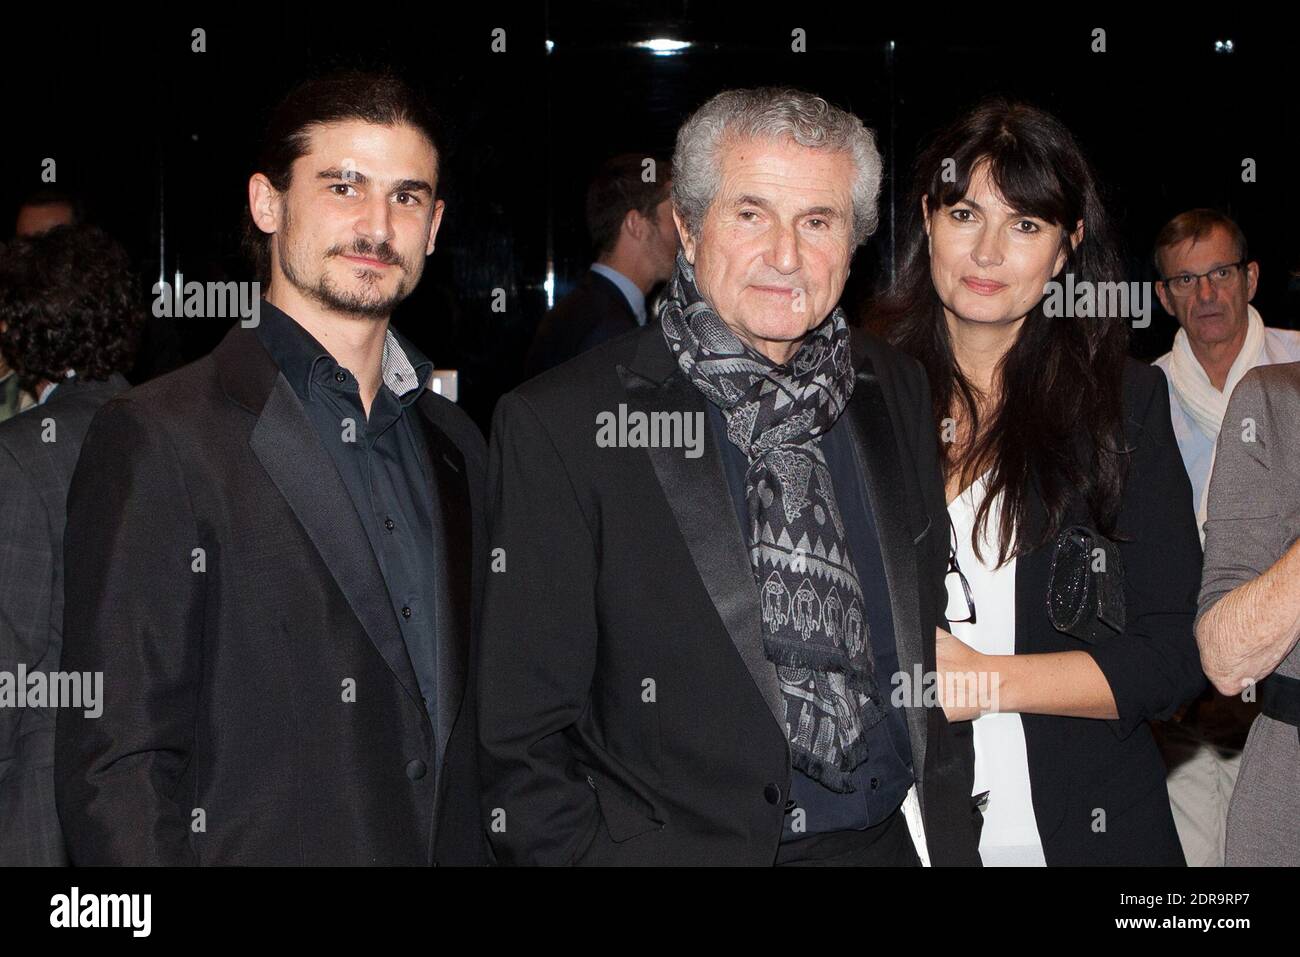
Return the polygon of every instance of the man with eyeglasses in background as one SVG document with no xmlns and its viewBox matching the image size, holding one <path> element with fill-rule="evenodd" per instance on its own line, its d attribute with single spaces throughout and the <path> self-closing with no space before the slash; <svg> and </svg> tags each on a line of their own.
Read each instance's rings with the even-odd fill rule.
<svg viewBox="0 0 1300 957">
<path fill-rule="evenodd" d="M 1200 530 L 1204 526 L 1208 490 L 1220 428 L 1243 429 L 1243 423 L 1223 422 L 1235 384 L 1253 367 L 1300 360 L 1300 332 L 1265 327 L 1259 311 L 1249 303 L 1256 293 L 1259 265 L 1250 259 L 1244 234 L 1230 217 L 1213 209 L 1194 209 L 1175 216 L 1160 231 L 1155 240 L 1156 291 L 1161 304 L 1180 324 L 1171 351 L 1154 362 L 1168 377 L 1173 430 L 1193 489 Z M 1179 721 L 1164 724 L 1160 738 L 1170 774 L 1167 780 L 1175 821 L 1189 866 L 1221 866 L 1224 861 L 1224 838 L 1228 804 L 1237 776 L 1245 735 L 1258 710 L 1256 703 L 1222 695 L 1209 688 Z"/>
</svg>

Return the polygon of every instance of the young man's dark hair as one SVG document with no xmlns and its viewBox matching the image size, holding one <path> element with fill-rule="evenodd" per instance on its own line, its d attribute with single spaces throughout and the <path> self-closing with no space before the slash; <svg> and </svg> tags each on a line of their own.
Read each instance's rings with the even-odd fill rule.
<svg viewBox="0 0 1300 957">
<path fill-rule="evenodd" d="M 489 863 L 476 760 L 475 632 L 489 561 L 485 502 L 487 449 L 470 416 L 429 388 L 434 365 L 390 325 L 391 309 L 417 286 L 446 205 L 434 197 L 438 160 L 430 115 L 406 86 L 390 78 L 345 74 L 296 89 L 275 111 L 263 165 L 246 180 L 251 216 L 270 235 L 273 276 L 249 323 L 236 322 L 210 354 L 107 402 L 86 434 L 68 490 L 62 663 L 67 671 L 107 675 L 97 715 L 66 708 L 58 714 L 53 780 L 59 827 L 73 865 L 416 865 Z M 191 826 L 200 807 L 206 825 Z"/>
<path fill-rule="evenodd" d="M 11 240 L 0 259 L 0 352 L 28 386 L 43 380 L 59 382 L 71 368 L 84 380 L 106 380 L 115 371 L 129 370 L 137 347 L 145 314 L 136 291 L 128 257 L 120 245 L 98 227 L 88 225 L 59 226 L 46 233 Z"/>
<path fill-rule="evenodd" d="M 666 159 L 635 154 L 620 154 L 603 163 L 589 185 L 586 198 L 586 220 L 595 255 L 599 257 L 612 251 L 617 241 L 622 222 L 628 211 L 634 209 L 650 219 L 655 219 L 656 207 L 670 195 L 671 163 Z M 647 158 L 654 159 L 655 178 L 647 183 L 644 176 L 644 163 Z"/>
<path fill-rule="evenodd" d="M 438 174 L 441 170 L 443 152 L 438 118 L 429 103 L 420 93 L 394 74 L 342 71 L 311 79 L 295 87 L 273 110 L 265 132 L 255 168 L 266 176 L 277 191 L 284 193 L 290 185 L 293 163 L 308 152 L 313 128 L 332 123 L 358 120 L 384 126 L 410 126 L 420 131 L 434 148 Z M 270 280 L 270 235 L 263 232 L 252 222 L 251 215 L 245 218 L 243 240 L 245 251 L 254 265 L 258 280 L 265 286 Z"/>
</svg>

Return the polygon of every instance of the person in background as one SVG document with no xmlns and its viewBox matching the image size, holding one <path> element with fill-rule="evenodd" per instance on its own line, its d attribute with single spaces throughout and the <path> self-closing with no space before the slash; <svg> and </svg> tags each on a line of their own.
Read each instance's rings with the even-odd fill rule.
<svg viewBox="0 0 1300 957">
<path fill-rule="evenodd" d="M 14 236 L 18 238 L 37 236 L 58 226 L 80 223 L 83 217 L 80 203 L 73 195 L 48 187 L 44 187 L 24 197 L 15 219 Z M 35 405 L 37 400 L 31 392 L 23 387 L 11 364 L 0 348 L 0 423 Z M 3 329 L 3 320 L 0 320 L 0 333 Z"/>
<path fill-rule="evenodd" d="M 29 194 L 21 203 L 15 220 L 14 233 L 16 237 L 37 236 L 58 226 L 79 224 L 84 221 L 84 214 L 80 200 L 72 194 L 49 187 L 44 187 Z"/>
<path fill-rule="evenodd" d="M 132 368 L 123 371 L 128 381 L 136 385 L 183 365 L 181 338 L 173 317 L 157 317 L 147 310 Z M 80 196 L 48 186 L 27 195 L 20 206 L 15 222 L 15 236 L 37 235 L 59 225 L 88 223 L 85 207 Z M 4 418 L 3 395 L 0 395 L 0 421 Z M 3 357 L 0 357 L 0 382 L 3 382 Z M 213 280 L 223 277 L 209 276 Z"/>
<path fill-rule="evenodd" d="M 1203 523 L 1215 447 L 1232 390 L 1252 367 L 1300 360 L 1300 332 L 1266 327 L 1252 301 L 1259 281 L 1259 265 L 1250 258 L 1246 238 L 1236 222 L 1214 209 L 1193 209 L 1174 216 L 1157 234 L 1153 256 L 1159 279 L 1155 289 L 1162 305 L 1179 323 L 1172 350 L 1154 362 L 1167 376 L 1174 433 L 1191 483 L 1199 526 Z M 1190 706 L 1180 719 L 1159 724 L 1160 745 L 1169 769 L 1168 785 L 1177 828 L 1190 865 L 1221 866 L 1224 861 L 1225 825 L 1247 731 L 1258 712 L 1258 703 L 1218 694 L 1211 686 Z"/>
<path fill-rule="evenodd" d="M 933 427 L 943 441 L 941 461 L 953 531 L 947 615 L 952 632 L 938 636 L 938 670 L 942 676 L 987 675 L 987 687 L 958 700 L 948 719 L 974 718 L 975 792 L 987 795 L 980 848 L 985 865 L 1183 865 L 1184 861 L 1164 786 L 1165 770 L 1147 721 L 1170 715 L 1205 686 L 1192 631 L 1201 558 L 1191 510 L 1191 491 L 1172 435 L 1165 384 L 1154 370 L 1127 357 L 1127 322 L 1120 316 L 1051 316 L 1043 305 L 1049 282 L 1117 282 L 1120 257 L 1093 171 L 1071 133 L 1057 118 L 1032 106 L 991 98 L 941 132 L 919 158 L 898 280 L 874 317 L 891 339 L 925 366 L 934 398 Z M 1113 541 L 1123 559 L 1124 630 L 1087 642 L 1055 628 L 1047 608 L 1059 534 L 1077 524 Z M 944 677 L 943 705 L 949 711 L 958 686 Z"/>
<path fill-rule="evenodd" d="M 100 229 L 90 226 L 61 226 L 39 235 L 10 242 L 0 257 L 0 346 L 38 397 L 38 407 L 0 425 L 0 669 L 50 674 L 60 669 L 63 625 L 63 537 L 68 487 L 90 420 L 104 402 L 129 387 L 121 372 L 131 364 L 144 312 L 135 300 L 127 253 Z M 56 809 L 53 781 L 55 711 L 50 707 L 0 708 L 0 865 L 65 865 L 67 857 Z"/>
<path fill-rule="evenodd" d="M 1210 483 L 1205 528 L 1205 560 L 1196 633 L 1205 672 L 1223 696 L 1236 696 L 1251 688 L 1262 711 L 1250 727 L 1227 817 L 1224 862 L 1230 866 L 1300 866 L 1300 595 L 1300 362 L 1258 366 L 1243 377 L 1230 398 Z"/>
<path fill-rule="evenodd" d="M 23 388 L 19 376 L 0 350 L 0 423 L 36 405 L 36 398 L 27 390 Z M 0 334 L 3 334 L 3 322 L 0 320 Z"/>
<path fill-rule="evenodd" d="M 1180 324 L 1171 350 L 1153 362 L 1167 376 L 1173 428 L 1192 486 L 1198 515 L 1202 522 L 1214 451 L 1230 395 L 1243 376 L 1254 366 L 1300 361 L 1300 331 L 1267 327 L 1252 301 L 1258 285 L 1259 265 L 1250 257 L 1244 232 L 1228 215 L 1212 209 L 1192 209 L 1173 217 L 1161 230 L 1155 239 L 1154 260 L 1159 277 L 1155 290 L 1163 307 Z"/>
<path fill-rule="evenodd" d="M 604 163 L 586 191 L 586 221 L 597 259 L 570 292 L 542 319 L 525 362 L 525 377 L 530 378 L 612 338 L 647 324 L 646 294 L 671 275 L 678 242 L 671 214 L 671 164 L 664 159 L 625 153 Z"/>
</svg>

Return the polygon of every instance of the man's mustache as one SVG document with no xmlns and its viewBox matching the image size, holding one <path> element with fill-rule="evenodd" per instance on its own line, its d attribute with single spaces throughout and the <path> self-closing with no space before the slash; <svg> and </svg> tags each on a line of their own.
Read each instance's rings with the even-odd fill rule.
<svg viewBox="0 0 1300 957">
<path fill-rule="evenodd" d="M 331 247 L 327 252 L 327 257 L 339 255 L 353 255 L 368 258 L 389 265 L 397 265 L 405 271 L 407 268 L 405 263 L 387 243 L 376 245 L 363 241 L 358 241 L 350 247 L 341 245 Z"/>
</svg>

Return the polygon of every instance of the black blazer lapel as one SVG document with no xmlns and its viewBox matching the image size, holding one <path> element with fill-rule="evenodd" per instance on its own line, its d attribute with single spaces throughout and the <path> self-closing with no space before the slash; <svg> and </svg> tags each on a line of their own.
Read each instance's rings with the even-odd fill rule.
<svg viewBox="0 0 1300 957">
<path fill-rule="evenodd" d="M 463 700 L 468 666 L 468 646 L 471 627 L 472 576 L 472 510 L 466 468 L 462 452 L 433 421 L 428 405 L 437 400 L 426 394 L 417 403 L 425 437 L 426 473 L 429 477 L 432 506 L 436 580 L 434 584 L 438 635 L 436 731 L 440 751 L 444 751 Z"/>
<path fill-rule="evenodd" d="M 702 581 L 732 641 L 785 737 L 784 702 L 774 668 L 763 652 L 761 606 L 744 536 L 739 526 L 728 488 L 721 455 L 713 441 L 705 441 L 701 457 L 688 459 L 681 448 L 650 448 L 646 450 Z M 707 400 L 677 369 L 661 335 L 648 333 L 642 338 L 634 369 L 618 366 L 618 372 L 627 391 L 629 411 L 651 412 L 662 411 L 705 416 Z"/>
<path fill-rule="evenodd" d="M 422 698 L 381 572 L 358 514 L 335 467 L 288 381 L 278 372 L 250 438 L 249 445 L 307 533 L 367 633 L 408 695 L 423 709 Z"/>
<path fill-rule="evenodd" d="M 865 503 L 874 517 L 887 579 L 900 672 L 913 682 L 918 664 L 923 675 L 935 665 L 925 660 L 925 644 L 921 629 L 918 571 L 914 538 L 908 523 L 907 489 L 915 484 L 908 481 L 900 464 L 900 453 L 884 393 L 870 356 L 864 353 L 858 368 L 854 391 L 846 412 L 869 502 Z M 905 709 L 914 766 L 920 774 L 925 766 L 927 739 L 927 709 L 909 703 Z M 881 687 L 882 694 L 891 694 L 892 687 Z M 913 691 L 919 697 L 921 688 Z"/>
</svg>

